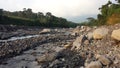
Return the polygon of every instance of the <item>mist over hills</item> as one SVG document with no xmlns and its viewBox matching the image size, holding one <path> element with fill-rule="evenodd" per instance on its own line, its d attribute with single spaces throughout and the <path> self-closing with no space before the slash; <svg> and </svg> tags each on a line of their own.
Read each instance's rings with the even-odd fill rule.
<svg viewBox="0 0 120 68">
<path fill-rule="evenodd" d="M 97 18 L 97 14 L 95 15 L 87 15 L 81 16 L 69 17 L 65 18 L 68 20 L 76 23 L 80 23 L 88 20 L 87 19 L 87 18 L 92 17 L 96 19 Z"/>
</svg>

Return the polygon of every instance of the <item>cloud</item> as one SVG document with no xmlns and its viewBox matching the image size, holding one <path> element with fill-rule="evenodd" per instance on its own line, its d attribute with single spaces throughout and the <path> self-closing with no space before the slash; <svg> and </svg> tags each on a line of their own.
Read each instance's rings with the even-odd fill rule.
<svg viewBox="0 0 120 68">
<path fill-rule="evenodd" d="M 89 15 L 98 13 L 99 12 L 98 9 L 101 5 L 101 4 L 105 2 L 106 3 L 105 1 L 107 0 L 90 0 L 92 1 L 88 0 L 45 0 L 40 2 L 40 0 L 36 0 L 36 1 L 33 6 L 33 8 L 37 11 L 43 11 L 44 12 L 49 11 L 58 16 L 68 17 L 69 16 L 77 16 L 88 15 L 89 13 Z M 40 5 L 42 6 L 39 6 Z"/>
<path fill-rule="evenodd" d="M 98 8 L 102 6 L 101 5 L 106 3 L 108 1 L 106 0 L 0 0 L 0 8 L 2 8 L 6 10 L 13 11 L 22 10 L 24 8 L 32 8 L 34 12 L 38 12 L 38 11 L 46 13 L 47 12 L 51 12 L 53 15 L 61 17 L 66 17 L 64 18 L 71 17 L 83 16 L 88 15 L 86 16 L 91 15 L 97 15 L 99 12 Z"/>
</svg>

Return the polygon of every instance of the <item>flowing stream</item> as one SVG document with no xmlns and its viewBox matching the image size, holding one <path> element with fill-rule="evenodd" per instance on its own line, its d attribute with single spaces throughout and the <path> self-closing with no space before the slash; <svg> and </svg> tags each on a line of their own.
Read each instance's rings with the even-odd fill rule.
<svg viewBox="0 0 120 68">
<path fill-rule="evenodd" d="M 30 38 L 35 37 L 39 37 L 41 35 L 29 35 L 25 36 L 17 37 L 12 37 L 8 39 L 4 40 L 0 40 L 0 42 L 5 42 L 17 40 L 22 39 Z"/>
</svg>

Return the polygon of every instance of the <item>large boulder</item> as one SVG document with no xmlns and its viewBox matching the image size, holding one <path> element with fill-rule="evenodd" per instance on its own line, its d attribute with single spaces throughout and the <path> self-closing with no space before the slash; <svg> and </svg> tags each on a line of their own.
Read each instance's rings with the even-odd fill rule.
<svg viewBox="0 0 120 68">
<path fill-rule="evenodd" d="M 91 63 L 86 66 L 86 68 L 102 68 L 102 64 L 98 61 L 92 61 Z"/>
<path fill-rule="evenodd" d="M 120 29 L 116 29 L 118 30 L 113 30 L 111 37 L 116 40 L 120 41 Z"/>
<path fill-rule="evenodd" d="M 96 39 L 101 39 L 105 36 L 107 35 L 109 30 L 106 28 L 100 28 L 96 29 L 93 33 L 93 38 Z"/>
</svg>

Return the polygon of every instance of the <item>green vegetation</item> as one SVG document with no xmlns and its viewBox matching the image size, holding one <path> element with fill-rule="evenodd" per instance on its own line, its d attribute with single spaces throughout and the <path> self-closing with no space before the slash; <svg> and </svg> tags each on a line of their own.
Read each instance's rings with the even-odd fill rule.
<svg viewBox="0 0 120 68">
<path fill-rule="evenodd" d="M 117 3 L 116 4 L 111 2 L 112 1 L 108 1 L 108 3 L 104 5 L 100 8 L 101 14 L 98 14 L 98 21 L 99 25 L 108 25 L 118 23 L 120 22 L 120 16 L 119 18 L 120 12 L 120 0 L 116 0 Z M 119 20 L 119 21 L 118 22 L 118 20 Z"/>
<path fill-rule="evenodd" d="M 53 15 L 49 12 L 48 11 L 45 15 L 41 12 L 36 13 L 32 12 L 32 9 L 28 8 L 29 9 L 24 8 L 23 11 L 16 11 L 14 12 L 6 11 L 2 9 L 0 9 L 0 24 L 6 24 L 4 25 L 8 24 L 17 25 L 32 26 L 36 26 L 47 27 L 74 27 L 78 24 L 76 24 L 72 22 L 68 21 L 65 19 L 61 17 L 57 17 Z"/>
<path fill-rule="evenodd" d="M 90 26 L 94 26 L 98 25 L 98 23 L 97 19 L 93 18 L 94 17 L 90 17 L 86 19 L 88 20 L 79 24 L 80 25 Z"/>
<path fill-rule="evenodd" d="M 101 6 L 103 7 L 99 8 L 99 9 L 101 12 L 101 13 L 97 15 L 97 19 L 91 18 L 93 17 L 88 18 L 88 21 L 81 23 L 81 25 L 95 26 L 93 25 L 97 26 L 106 25 L 109 25 L 119 23 L 120 23 L 120 0 L 114 0 L 118 3 L 113 3 L 109 0 L 107 4 Z"/>
</svg>

